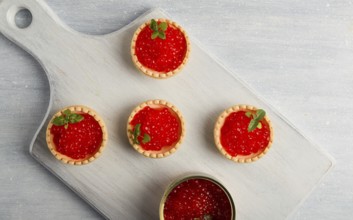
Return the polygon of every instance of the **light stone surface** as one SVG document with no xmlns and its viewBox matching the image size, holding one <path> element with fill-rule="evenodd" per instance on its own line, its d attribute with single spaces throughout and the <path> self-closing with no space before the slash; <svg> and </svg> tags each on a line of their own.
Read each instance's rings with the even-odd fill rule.
<svg viewBox="0 0 353 220">
<path fill-rule="evenodd" d="M 229 68 L 235 72 L 293 123 L 299 129 L 335 157 L 337 163 L 335 168 L 303 204 L 292 219 L 350 219 L 353 211 L 352 176 L 353 167 L 352 132 L 353 128 L 349 114 L 353 109 L 353 79 L 352 75 L 353 51 L 353 4 L 348 1 L 333 2 L 329 1 L 303 1 L 299 2 L 283 1 L 197 1 L 192 2 L 180 1 L 73 1 L 46 1 L 63 21 L 76 30 L 91 34 L 105 34 L 119 29 L 150 8 L 161 7 L 181 23 L 190 34 L 197 39 Z M 43 116 L 48 105 L 49 95 L 49 85 L 44 72 L 38 63 L 28 54 L 0 35 L 0 122 L 2 126 L 0 134 L 1 145 L 0 174 L 0 219 L 100 219 L 99 215 L 29 156 L 28 145 Z"/>
</svg>

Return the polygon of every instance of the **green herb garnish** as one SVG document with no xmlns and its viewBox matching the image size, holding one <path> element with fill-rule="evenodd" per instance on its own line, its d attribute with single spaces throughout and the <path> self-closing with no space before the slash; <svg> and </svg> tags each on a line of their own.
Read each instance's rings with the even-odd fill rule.
<svg viewBox="0 0 353 220">
<path fill-rule="evenodd" d="M 136 144 L 140 144 L 139 140 L 138 139 L 138 138 L 141 134 L 141 124 L 136 124 L 133 131 L 129 131 L 132 133 L 133 137 L 133 143 Z M 151 141 L 151 137 L 146 132 L 143 137 L 142 143 L 145 144 Z"/>
<path fill-rule="evenodd" d="M 138 137 L 139 137 L 141 132 L 140 130 L 141 124 L 136 124 L 133 131 L 133 137 L 134 135 L 133 143 L 135 144 L 139 144 Z"/>
<path fill-rule="evenodd" d="M 257 128 L 260 129 L 262 128 L 262 123 L 260 121 L 265 117 L 266 113 L 264 110 L 260 109 L 258 109 L 255 114 L 250 111 L 247 111 L 245 114 L 247 117 L 252 118 L 252 119 L 249 124 L 248 128 L 248 132 L 250 132 Z"/>
<path fill-rule="evenodd" d="M 66 110 L 62 112 L 62 115 L 54 118 L 52 122 L 54 125 L 59 126 L 64 126 L 65 130 L 66 128 L 67 130 L 69 123 L 72 124 L 77 123 L 83 120 L 84 118 L 82 115 L 74 113 L 70 113 L 72 112 L 68 109 L 66 109 Z"/>
<path fill-rule="evenodd" d="M 212 220 L 213 219 L 211 215 L 207 214 L 205 216 L 204 214 L 202 218 L 195 218 L 192 220 Z"/>
<path fill-rule="evenodd" d="M 143 138 L 142 143 L 145 143 L 143 144 L 150 142 L 151 138 L 150 135 L 149 135 L 145 133 Z"/>
<path fill-rule="evenodd" d="M 213 219 L 211 215 L 204 215 L 203 220 L 212 220 Z"/>
<path fill-rule="evenodd" d="M 151 39 L 156 39 L 158 36 L 161 39 L 166 39 L 165 31 L 167 30 L 168 26 L 167 22 L 161 22 L 159 25 L 156 20 L 152 19 L 151 20 L 150 27 L 153 31 L 152 36 L 151 34 Z"/>
</svg>

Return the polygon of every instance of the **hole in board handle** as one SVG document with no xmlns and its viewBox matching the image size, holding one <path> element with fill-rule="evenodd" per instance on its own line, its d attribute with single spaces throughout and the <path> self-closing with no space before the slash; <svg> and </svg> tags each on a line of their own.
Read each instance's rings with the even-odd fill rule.
<svg viewBox="0 0 353 220">
<path fill-rule="evenodd" d="M 15 19 L 15 23 L 17 27 L 23 29 L 29 27 L 32 22 L 32 16 L 31 12 L 27 9 L 25 8 L 21 8 L 16 14 L 14 18 Z"/>
<path fill-rule="evenodd" d="M 30 26 L 32 22 L 33 16 L 32 18 L 32 13 L 27 8 L 23 7 L 14 6 L 8 10 L 7 17 L 8 22 L 14 27 L 16 27 L 20 29 L 24 29 Z"/>
</svg>

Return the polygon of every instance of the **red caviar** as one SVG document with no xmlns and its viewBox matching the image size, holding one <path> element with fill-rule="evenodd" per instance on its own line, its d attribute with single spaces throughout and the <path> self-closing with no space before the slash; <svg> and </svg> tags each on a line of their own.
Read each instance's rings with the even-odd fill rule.
<svg viewBox="0 0 353 220">
<path fill-rule="evenodd" d="M 51 134 L 53 134 L 53 141 L 56 147 L 56 151 L 71 158 L 76 159 L 83 159 L 92 156 L 97 152 L 101 145 L 103 139 L 103 135 L 101 127 L 94 117 L 85 113 L 80 114 L 85 118 L 82 121 L 68 125 L 67 129 L 65 129 L 65 126 L 59 126 L 53 125 L 50 130 Z"/>
<path fill-rule="evenodd" d="M 270 139 L 270 129 L 268 124 L 265 119 L 261 120 L 262 127 L 261 129 L 257 128 L 249 133 L 247 129 L 251 119 L 245 115 L 246 111 L 238 111 L 234 112 L 227 116 L 221 129 L 221 143 L 226 152 L 232 156 L 243 155 L 248 155 L 262 151 L 268 146 Z"/>
<path fill-rule="evenodd" d="M 164 147 L 168 147 L 173 145 L 179 141 L 181 133 L 181 129 L 180 120 L 177 115 L 166 107 L 157 108 L 153 108 L 146 106 L 135 115 L 133 119 L 130 123 L 134 128 L 137 124 L 141 124 L 140 128 L 141 132 L 138 138 L 138 140 L 143 149 L 147 150 L 158 151 Z M 150 135 L 150 141 L 146 143 L 143 143 L 143 138 L 145 134 Z"/>
<path fill-rule="evenodd" d="M 135 52 L 139 62 L 146 67 L 156 71 L 164 73 L 172 71 L 178 68 L 182 63 L 186 55 L 187 49 L 187 45 L 185 36 L 181 30 L 169 24 L 167 30 L 165 31 L 166 39 L 161 39 L 158 37 L 152 40 L 151 37 L 153 30 L 149 26 L 145 26 L 141 31 L 138 36 L 136 41 Z"/>
<path fill-rule="evenodd" d="M 164 207 L 164 216 L 165 220 L 190 220 L 199 219 L 201 220 L 206 219 L 206 216 L 213 220 L 230 220 L 232 215 L 231 206 L 230 202 L 225 192 L 216 184 L 208 180 L 204 179 L 191 179 L 183 182 L 177 186 L 171 191 L 166 200 Z"/>
</svg>

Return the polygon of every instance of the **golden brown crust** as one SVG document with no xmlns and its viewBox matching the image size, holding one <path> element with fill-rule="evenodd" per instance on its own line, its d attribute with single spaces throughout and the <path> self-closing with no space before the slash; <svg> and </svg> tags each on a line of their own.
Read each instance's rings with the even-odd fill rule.
<svg viewBox="0 0 353 220">
<path fill-rule="evenodd" d="M 128 119 L 127 126 L 127 135 L 130 143 L 136 151 L 145 156 L 145 157 L 154 158 L 162 158 L 170 155 L 176 151 L 179 147 L 185 135 L 185 125 L 183 117 L 180 111 L 172 104 L 166 101 L 162 100 L 150 100 L 145 102 L 144 102 L 139 105 L 133 110 Z M 145 107 L 148 106 L 152 108 L 161 107 L 166 107 L 179 118 L 180 123 L 181 127 L 181 132 L 180 136 L 179 141 L 172 145 L 173 146 L 168 146 L 164 147 L 159 151 L 149 151 L 145 150 L 138 144 L 134 143 L 134 138 L 132 132 L 131 134 L 131 130 L 133 130 L 133 126 L 130 123 L 133 119 L 136 114 Z"/>
<path fill-rule="evenodd" d="M 257 160 L 267 153 L 272 144 L 273 140 L 273 130 L 271 122 L 267 116 L 264 117 L 264 118 L 268 124 L 270 129 L 270 139 L 269 143 L 266 148 L 262 151 L 248 155 L 244 156 L 242 155 L 232 156 L 226 152 L 221 144 L 220 139 L 220 131 L 222 127 L 227 116 L 233 112 L 236 112 L 242 110 L 252 111 L 256 111 L 257 109 L 256 107 L 248 105 L 236 105 L 227 109 L 223 112 L 221 114 L 218 118 L 215 125 L 214 132 L 214 138 L 217 149 L 227 158 L 233 161 L 243 163 L 247 163 L 252 162 Z"/>
<path fill-rule="evenodd" d="M 135 32 L 132 39 L 131 46 L 131 50 L 132 60 L 134 64 L 137 68 L 139 70 L 146 75 L 154 78 L 161 79 L 165 79 L 175 75 L 177 73 L 184 67 L 188 60 L 190 52 L 190 41 L 184 29 L 179 25 L 175 22 L 167 19 L 159 18 L 161 19 L 155 19 L 158 23 L 158 21 L 163 22 L 167 22 L 169 26 L 170 26 L 174 27 L 178 29 L 184 34 L 186 41 L 187 46 L 187 50 L 183 61 L 178 68 L 172 71 L 166 73 L 162 73 L 151 69 L 145 66 L 139 62 L 137 57 L 135 53 L 135 47 L 137 38 L 139 34 L 143 28 L 150 25 L 151 21 L 149 21 L 141 25 Z"/>
<path fill-rule="evenodd" d="M 91 162 L 100 156 L 106 145 L 106 144 L 108 137 L 106 126 L 104 122 L 100 116 L 93 110 L 87 107 L 83 106 L 71 106 L 61 109 L 60 111 L 53 115 L 48 124 L 46 132 L 46 139 L 47 145 L 51 153 L 59 160 L 64 163 L 74 165 L 82 165 L 87 164 Z M 65 110 L 69 109 L 71 112 L 80 113 L 86 113 L 94 117 L 94 118 L 99 124 L 101 126 L 103 138 L 102 136 L 102 143 L 100 147 L 96 153 L 95 154 L 82 159 L 74 159 L 62 154 L 57 151 L 56 152 L 56 147 L 54 143 L 53 142 L 53 136 L 50 131 L 51 127 L 54 126 L 52 122 L 54 118 L 62 115 Z"/>
</svg>

